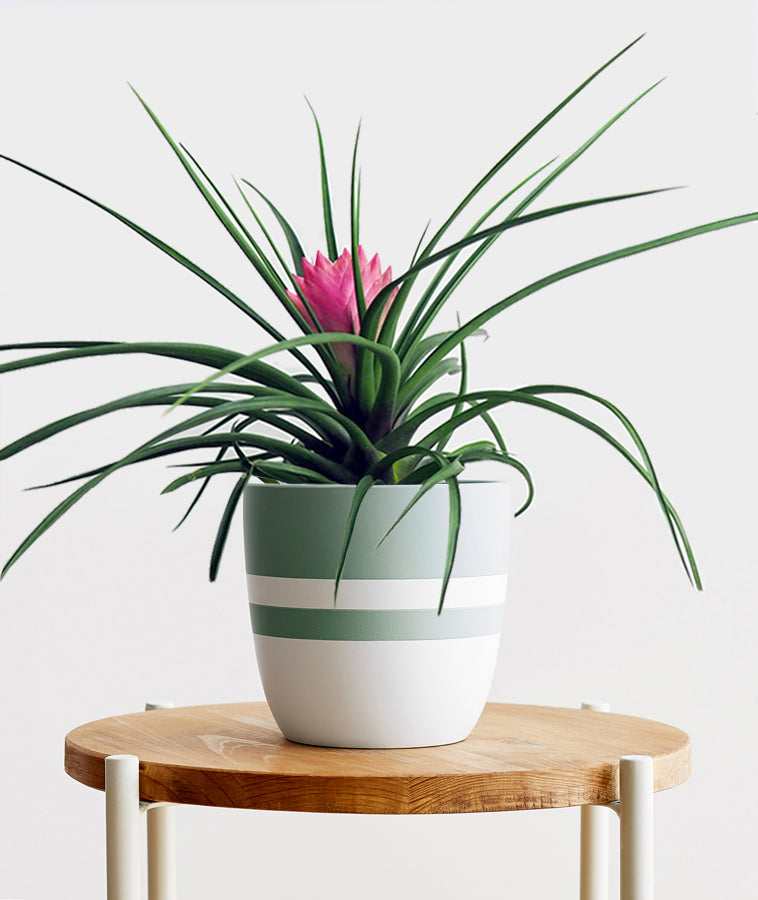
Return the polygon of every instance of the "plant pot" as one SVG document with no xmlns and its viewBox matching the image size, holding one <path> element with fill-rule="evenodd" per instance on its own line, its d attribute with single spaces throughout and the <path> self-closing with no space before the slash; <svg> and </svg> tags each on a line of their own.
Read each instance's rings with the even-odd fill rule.
<svg viewBox="0 0 758 900">
<path fill-rule="evenodd" d="M 437 615 L 448 535 L 449 501 L 447 484 L 436 485 L 416 504 L 378 549 L 377 545 L 417 490 L 417 486 L 375 486 L 370 489 L 359 511 L 335 605 L 334 582 L 354 486 L 250 484 L 244 494 L 245 553 L 250 607 L 257 660 L 268 705 L 283 735 L 296 743 L 355 748 L 400 748 L 454 743 L 467 737 L 481 714 L 494 674 L 503 611 L 511 517 L 510 486 L 500 482 L 465 482 L 461 484 L 461 524 L 456 557 L 443 610 Z"/>
</svg>

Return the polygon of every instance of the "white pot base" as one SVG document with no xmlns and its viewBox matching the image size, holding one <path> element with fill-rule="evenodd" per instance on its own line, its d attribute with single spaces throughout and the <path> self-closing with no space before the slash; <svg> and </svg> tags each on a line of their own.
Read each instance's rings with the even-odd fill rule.
<svg viewBox="0 0 758 900">
<path fill-rule="evenodd" d="M 467 737 L 480 717 L 493 676 L 499 641 L 499 635 L 447 640 L 421 641 L 339 641 L 301 640 L 255 635 L 256 654 L 269 707 L 284 736 L 295 743 L 346 748 L 381 749 L 435 746 L 460 742 Z"/>
</svg>

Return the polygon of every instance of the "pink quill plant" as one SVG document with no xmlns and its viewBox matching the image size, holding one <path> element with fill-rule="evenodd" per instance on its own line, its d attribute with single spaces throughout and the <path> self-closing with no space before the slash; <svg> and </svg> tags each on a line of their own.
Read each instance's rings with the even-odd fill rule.
<svg viewBox="0 0 758 900">
<path fill-rule="evenodd" d="M 333 262 L 319 251 L 313 264 L 303 257 L 302 264 L 303 276 L 292 275 L 322 330 L 326 332 L 341 332 L 358 335 L 362 332 L 356 292 L 351 251 L 344 249 L 340 256 Z M 367 309 L 380 292 L 392 279 L 391 266 L 383 271 L 378 253 L 368 260 L 363 247 L 358 246 L 358 258 L 365 301 Z M 348 343 L 336 343 L 330 345 L 339 363 L 347 375 L 355 372 L 356 348 Z M 286 292 L 313 331 L 319 330 L 301 296 L 292 290 Z M 395 288 L 386 303 L 379 320 L 380 328 L 397 293 Z"/>
<path fill-rule="evenodd" d="M 1 160 L 74 194 L 117 220 L 182 266 L 231 304 L 273 342 L 251 353 L 255 337 L 240 329 L 237 349 L 181 341 L 44 340 L 0 345 L 0 374 L 75 359 L 126 354 L 146 354 L 191 362 L 213 371 L 204 381 L 154 386 L 63 417 L 0 446 L 0 462 L 78 424 L 127 408 L 184 405 L 188 416 L 117 459 L 46 485 L 79 482 L 19 544 L 0 574 L 1 578 L 56 521 L 112 473 L 134 464 L 193 451 L 199 455 L 189 471 L 176 474 L 163 493 L 196 485 L 183 522 L 213 479 L 235 476 L 213 545 L 209 572 L 215 578 L 235 511 L 250 478 L 285 484 L 346 484 L 354 487 L 335 584 L 339 584 L 353 530 L 364 497 L 377 485 L 415 485 L 417 489 L 395 524 L 436 484 L 448 485 L 449 527 L 440 601 L 441 608 L 456 553 L 461 507 L 459 480 L 474 463 L 499 463 L 522 477 L 526 494 L 516 516 L 531 505 L 534 489 L 529 469 L 511 450 L 496 419 L 499 409 L 520 405 L 561 417 L 593 433 L 623 458 L 650 488 L 660 508 L 686 575 L 697 588 L 702 586 L 694 554 L 679 517 L 662 487 L 644 443 L 627 416 L 605 398 L 575 386 L 552 383 L 470 389 L 466 344 L 506 310 L 549 287 L 593 269 L 707 233 L 758 221 L 756 210 L 599 252 L 508 291 L 493 284 L 494 298 L 474 297 L 469 319 L 441 321 L 451 298 L 480 259 L 514 229 L 539 228 L 541 221 L 661 193 L 665 189 L 635 190 L 534 207 L 552 184 L 660 82 L 639 93 L 575 149 L 498 188 L 495 181 L 510 170 L 510 161 L 584 89 L 637 43 L 638 37 L 596 69 L 497 159 L 429 237 L 425 227 L 406 269 L 393 278 L 391 268 L 383 269 L 377 254 L 369 259 L 360 244 L 360 173 L 356 132 L 350 182 L 349 241 L 337 240 L 322 131 L 313 109 L 319 153 L 325 253 L 307 254 L 290 222 L 258 188 L 244 178 L 235 182 L 247 212 L 238 212 L 184 145 L 176 142 L 139 94 L 139 101 L 224 229 L 292 321 L 293 333 L 282 331 L 259 310 L 258 300 L 242 297 L 162 239 L 99 201 L 20 161 L 0 153 Z M 265 205 L 282 231 L 290 256 L 269 233 L 255 206 Z M 263 360 L 284 352 L 296 366 L 294 373 Z M 493 190 L 481 215 L 474 216 L 469 204 Z M 4 354 L 31 350 L 34 355 L 7 359 Z M 467 436 L 475 424 L 482 430 L 479 439 Z M 609 431 L 602 419 L 614 420 L 616 432 Z M 264 251 L 261 236 L 271 245 L 272 254 Z M 592 406 L 604 419 L 593 418 Z"/>
</svg>

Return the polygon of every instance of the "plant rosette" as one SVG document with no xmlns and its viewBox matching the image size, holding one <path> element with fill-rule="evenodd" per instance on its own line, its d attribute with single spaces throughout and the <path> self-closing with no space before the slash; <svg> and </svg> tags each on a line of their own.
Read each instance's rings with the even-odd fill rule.
<svg viewBox="0 0 758 900">
<path fill-rule="evenodd" d="M 297 741 L 346 746 L 408 746 L 460 741 L 473 726 L 485 701 L 494 665 L 504 592 L 506 540 L 512 513 L 506 485 L 465 482 L 474 462 L 499 463 L 519 475 L 526 487 L 516 517 L 532 503 L 533 483 L 526 465 L 510 449 L 494 416 L 504 405 L 527 405 L 570 420 L 605 441 L 646 481 L 666 521 L 685 572 L 695 587 L 702 587 L 693 552 L 677 513 L 662 489 L 646 447 L 630 420 L 611 402 L 578 387 L 550 383 L 472 391 L 468 388 L 466 343 L 508 308 L 549 286 L 620 259 L 758 219 L 756 212 L 710 222 L 591 257 L 547 274 L 487 306 L 455 328 L 440 329 L 440 315 L 478 261 L 510 230 L 591 207 L 631 201 L 666 189 L 616 194 L 534 209 L 550 186 L 657 85 L 643 91 L 559 162 L 557 157 L 485 202 L 485 211 L 473 216 L 473 206 L 522 148 L 604 71 L 638 42 L 633 41 L 592 73 L 495 162 L 429 238 L 424 230 L 408 267 L 398 276 L 364 251 L 360 239 L 360 177 L 356 134 L 350 180 L 349 246 L 338 244 L 321 128 L 313 110 L 319 154 L 325 244 L 314 256 L 307 254 L 289 220 L 251 181 L 234 180 L 242 206 L 236 210 L 185 145 L 176 142 L 144 101 L 138 99 L 219 221 L 299 330 L 295 337 L 280 332 L 252 305 L 163 240 L 102 203 L 24 163 L 0 154 L 0 158 L 68 191 L 109 214 L 198 277 L 274 341 L 253 353 L 197 343 L 88 341 L 32 342 L 0 346 L 0 351 L 39 351 L 1 364 L 0 373 L 72 359 L 125 354 L 149 354 L 194 362 L 213 371 L 204 381 L 158 386 L 64 417 L 15 440 L 0 450 L 0 461 L 79 424 L 128 407 L 184 407 L 190 414 L 117 460 L 52 483 L 77 485 L 22 542 L 5 565 L 3 575 L 62 515 L 111 474 L 140 462 L 193 452 L 200 456 L 163 491 L 197 487 L 183 522 L 214 479 L 232 476 L 233 484 L 211 551 L 210 578 L 215 578 L 235 511 L 245 496 L 246 555 L 253 630 L 266 695 L 283 732 Z M 595 405 L 607 425 L 570 408 L 575 397 Z M 479 424 L 480 439 L 460 443 L 459 430 Z M 290 374 L 267 358 L 283 353 L 298 370 Z M 272 237 L 265 219 L 282 231 L 282 246 Z M 621 441 L 608 429 L 615 424 L 626 437 Z"/>
</svg>

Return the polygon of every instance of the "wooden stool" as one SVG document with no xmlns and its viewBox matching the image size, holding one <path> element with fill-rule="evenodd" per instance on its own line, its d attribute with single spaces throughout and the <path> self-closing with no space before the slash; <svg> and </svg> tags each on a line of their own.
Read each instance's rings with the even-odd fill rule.
<svg viewBox="0 0 758 900">
<path fill-rule="evenodd" d="M 611 806 L 621 817 L 621 900 L 653 900 L 653 793 L 684 783 L 690 773 L 690 741 L 681 730 L 653 721 L 608 713 L 589 703 L 582 710 L 489 703 L 471 736 L 461 743 L 439 747 L 398 750 L 359 750 L 320 748 L 291 743 L 281 736 L 265 703 L 260 702 L 159 709 L 98 720 L 72 730 L 65 740 L 65 771 L 79 782 L 106 792 L 108 900 L 138 900 L 140 893 L 139 856 L 139 811 L 148 810 L 148 883 L 150 900 L 175 900 L 171 804 L 330 813 L 417 814 L 482 812 L 582 806 L 581 900 L 600 900 L 607 896 L 607 821 L 600 807 Z"/>
</svg>

